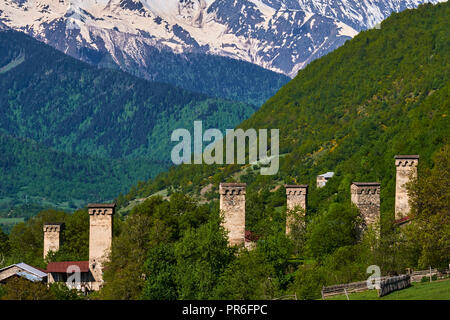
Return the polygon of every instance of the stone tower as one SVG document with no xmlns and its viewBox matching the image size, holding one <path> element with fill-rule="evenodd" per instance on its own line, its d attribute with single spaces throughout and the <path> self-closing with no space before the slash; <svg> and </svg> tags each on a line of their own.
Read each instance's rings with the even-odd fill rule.
<svg viewBox="0 0 450 320">
<path fill-rule="evenodd" d="M 111 249 L 112 241 L 113 217 L 116 205 L 114 204 L 89 204 L 88 209 L 90 220 L 89 247 L 89 268 L 95 280 L 93 287 L 94 290 L 99 290 L 103 282 L 103 273 L 102 269 L 105 262 Z"/>
<path fill-rule="evenodd" d="M 219 187 L 220 199 L 220 210 L 224 212 L 224 217 L 223 226 L 226 231 L 228 231 L 228 241 L 229 245 L 245 245 L 245 207 L 246 183 L 221 183 Z"/>
<path fill-rule="evenodd" d="M 292 210 L 296 208 L 300 208 L 306 211 L 307 205 L 307 201 L 308 185 L 285 185 L 286 190 L 287 202 L 287 210 Z M 286 218 L 286 234 L 289 234 L 291 231 L 291 226 L 293 222 L 293 217 L 289 215 Z"/>
<path fill-rule="evenodd" d="M 374 182 L 353 182 L 351 185 L 351 201 L 357 206 L 361 213 L 364 219 L 365 226 L 371 225 L 376 223 L 380 221 L 380 190 L 381 186 L 380 183 Z"/>
<path fill-rule="evenodd" d="M 50 251 L 56 252 L 60 249 L 60 244 L 61 232 L 64 227 L 64 223 L 49 223 L 44 225 L 43 229 L 44 233 L 44 239 L 43 254 L 44 260 Z"/>
<path fill-rule="evenodd" d="M 417 168 L 419 160 L 419 155 L 395 155 L 396 175 L 396 183 L 395 206 L 395 219 L 398 220 L 404 217 L 409 215 L 410 208 L 409 201 L 409 197 L 407 192 L 406 185 L 410 180 L 412 178 L 417 178 Z"/>
</svg>

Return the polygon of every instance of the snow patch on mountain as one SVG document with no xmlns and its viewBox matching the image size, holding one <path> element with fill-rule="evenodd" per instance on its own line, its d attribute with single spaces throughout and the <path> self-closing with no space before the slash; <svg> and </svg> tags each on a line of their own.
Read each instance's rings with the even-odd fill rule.
<svg viewBox="0 0 450 320">
<path fill-rule="evenodd" d="M 0 4 L 0 22 L 13 29 L 25 32 L 77 58 L 93 63 L 102 59 L 96 57 L 107 55 L 124 70 L 145 67 L 149 49 L 168 50 L 176 53 L 193 52 L 225 56 L 254 63 L 271 70 L 293 76 L 311 61 L 335 49 L 360 31 L 374 26 L 394 12 L 416 7 L 425 2 L 437 3 L 445 0 L 227 0 L 3 0 Z"/>
</svg>

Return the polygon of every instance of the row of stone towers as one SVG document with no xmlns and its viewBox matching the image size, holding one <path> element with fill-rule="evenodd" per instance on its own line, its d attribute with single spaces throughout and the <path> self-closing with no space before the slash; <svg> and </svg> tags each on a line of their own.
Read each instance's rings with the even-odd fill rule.
<svg viewBox="0 0 450 320">
<path fill-rule="evenodd" d="M 112 239 L 113 217 L 115 210 L 115 204 L 89 204 L 88 209 L 90 220 L 89 247 L 89 264 L 91 273 L 99 284 L 103 283 L 102 276 L 102 267 L 111 249 Z M 220 199 L 220 208 L 224 213 L 223 228 L 229 232 L 229 245 L 240 245 L 245 244 L 245 205 L 246 183 L 221 183 L 219 187 Z M 395 215 L 396 220 L 405 218 L 410 211 L 409 198 L 406 187 L 411 178 L 417 178 L 418 155 L 408 155 L 404 156 L 395 156 L 396 174 Z M 351 200 L 360 210 L 366 225 L 370 225 L 379 221 L 380 213 L 380 193 L 381 185 L 377 182 L 352 182 L 351 187 Z M 285 185 L 287 200 L 287 210 L 301 208 L 306 215 L 308 185 Z M 58 251 L 60 246 L 60 236 L 64 226 L 60 224 L 44 224 L 44 259 L 50 251 Z M 289 215 L 286 221 L 286 233 L 291 233 L 290 227 L 293 221 Z"/>
<path fill-rule="evenodd" d="M 88 210 L 90 223 L 89 236 L 89 268 L 92 275 L 95 280 L 93 284 L 93 289 L 97 291 L 103 282 L 103 266 L 111 250 L 113 231 L 113 218 L 116 206 L 115 204 L 88 204 Z M 45 259 L 50 251 L 55 252 L 59 250 L 61 241 L 61 232 L 63 229 L 64 225 L 60 223 L 53 223 L 49 224 L 45 224 L 43 229 L 44 233 L 44 246 L 43 255 Z"/>
<path fill-rule="evenodd" d="M 219 187 L 220 199 L 220 209 L 224 214 L 223 228 L 229 233 L 228 240 L 230 245 L 240 245 L 245 244 L 245 207 L 246 183 L 221 183 Z M 406 186 L 409 181 L 417 177 L 417 168 L 419 159 L 418 155 L 395 156 L 396 173 L 395 216 L 396 221 L 406 218 L 410 212 L 409 198 Z M 365 226 L 374 225 L 380 221 L 380 198 L 381 184 L 378 182 L 353 182 L 350 187 L 351 195 L 351 200 L 360 211 L 364 219 Z M 287 200 L 287 210 L 301 209 L 306 215 L 307 203 L 308 185 L 285 185 Z M 286 221 L 286 234 L 291 232 L 290 227 L 293 221 L 292 216 L 288 215 Z"/>
</svg>

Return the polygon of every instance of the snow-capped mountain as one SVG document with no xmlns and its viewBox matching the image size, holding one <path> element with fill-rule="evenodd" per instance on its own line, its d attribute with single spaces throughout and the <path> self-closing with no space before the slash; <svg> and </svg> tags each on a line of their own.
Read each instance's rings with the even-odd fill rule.
<svg viewBox="0 0 450 320">
<path fill-rule="evenodd" d="M 125 70 L 140 70 L 142 76 L 152 79 L 154 75 L 146 74 L 146 67 L 150 62 L 156 49 L 160 51 L 169 50 L 176 53 L 192 52 L 224 56 L 253 63 L 271 70 L 293 76 L 311 61 L 337 48 L 360 31 L 374 26 L 391 14 L 426 2 L 437 3 L 445 0 L 249 0 L 1 0 L 0 5 L 0 22 L 13 29 L 25 32 L 77 58 L 96 64 L 115 63 Z"/>
</svg>

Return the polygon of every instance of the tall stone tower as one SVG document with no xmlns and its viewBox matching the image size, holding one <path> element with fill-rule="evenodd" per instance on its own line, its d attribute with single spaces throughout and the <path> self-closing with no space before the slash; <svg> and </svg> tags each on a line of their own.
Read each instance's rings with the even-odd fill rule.
<svg viewBox="0 0 450 320">
<path fill-rule="evenodd" d="M 287 210 L 292 210 L 296 208 L 301 208 L 306 212 L 307 205 L 307 201 L 308 185 L 285 185 L 286 190 L 287 202 Z M 291 231 L 291 226 L 294 221 L 294 217 L 291 215 L 287 215 L 286 220 L 286 234 L 289 234 Z"/>
<path fill-rule="evenodd" d="M 44 260 L 50 251 L 56 252 L 59 250 L 60 246 L 61 231 L 62 231 L 64 227 L 64 223 L 48 223 L 43 225 L 44 237 L 43 256 Z"/>
<path fill-rule="evenodd" d="M 224 217 L 223 226 L 225 230 L 229 232 L 228 237 L 228 241 L 229 245 L 245 245 L 245 207 L 246 183 L 221 183 L 219 187 L 220 199 L 220 210 L 224 212 Z"/>
<path fill-rule="evenodd" d="M 104 264 L 107 259 L 111 249 L 112 241 L 113 217 L 116 205 L 114 204 L 89 204 L 88 209 L 90 220 L 89 249 L 89 268 L 95 280 L 93 287 L 94 290 L 99 290 L 103 282 L 103 271 L 102 269 Z"/>
<path fill-rule="evenodd" d="M 381 186 L 380 183 L 374 182 L 353 182 L 351 185 L 351 201 L 357 206 L 361 213 L 364 219 L 365 227 L 376 223 L 380 221 L 380 190 Z"/>
<path fill-rule="evenodd" d="M 419 160 L 419 155 L 395 155 L 396 175 L 396 183 L 395 206 L 395 219 L 398 220 L 404 217 L 409 215 L 410 209 L 408 191 L 407 193 L 406 185 L 410 180 L 412 178 L 417 178 L 417 168 Z"/>
</svg>

